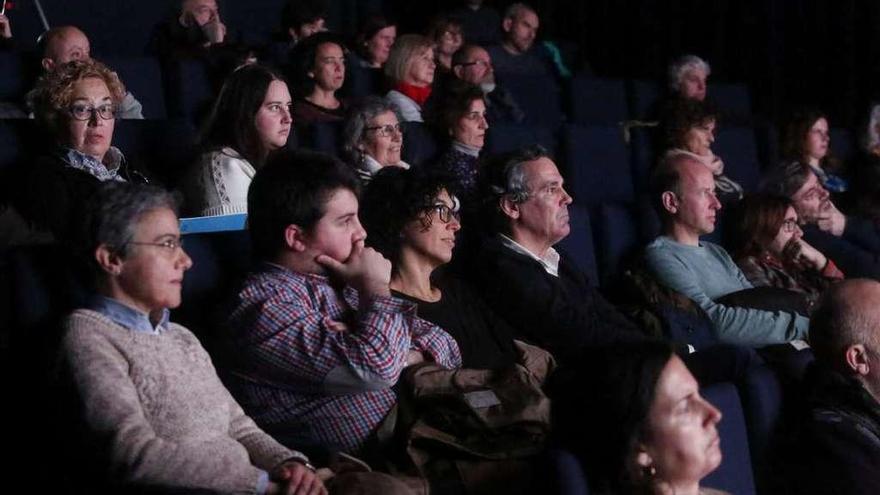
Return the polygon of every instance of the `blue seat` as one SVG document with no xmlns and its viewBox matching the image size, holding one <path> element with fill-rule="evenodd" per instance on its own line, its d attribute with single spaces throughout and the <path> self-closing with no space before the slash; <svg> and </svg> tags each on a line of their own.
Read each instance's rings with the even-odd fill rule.
<svg viewBox="0 0 880 495">
<path fill-rule="evenodd" d="M 621 273 L 622 262 L 638 248 L 642 245 L 642 236 L 635 204 L 609 203 L 599 205 L 590 211 L 593 222 L 595 243 L 600 285 L 605 284 Z"/>
<path fill-rule="evenodd" d="M 131 160 L 143 165 L 154 177 L 167 185 L 176 185 L 181 178 L 190 163 L 194 162 L 196 151 L 196 131 L 192 124 L 184 120 L 120 120 L 116 122 L 113 143 Z"/>
<path fill-rule="evenodd" d="M 511 92 L 515 100 L 520 106 L 525 114 L 524 124 L 546 126 L 555 130 L 563 121 L 564 117 L 561 104 L 561 91 L 555 80 L 549 76 L 530 76 L 506 74 L 503 77 L 499 75 L 499 81 L 505 88 Z"/>
<path fill-rule="evenodd" d="M 643 192 L 647 191 L 649 184 L 651 172 L 654 168 L 658 159 L 657 152 L 655 149 L 655 133 L 659 132 L 657 128 L 649 127 L 631 127 L 629 148 L 630 147 L 631 166 L 634 188 L 639 192 Z"/>
<path fill-rule="evenodd" d="M 384 94 L 382 90 L 383 74 L 380 69 L 365 68 L 357 66 L 352 60 L 347 59 L 346 68 L 346 76 L 344 85 L 341 92 L 349 98 L 356 100 L 371 95 L 383 96 Z"/>
<path fill-rule="evenodd" d="M 702 485 L 723 490 L 732 493 L 747 495 L 754 495 L 756 491 L 749 446 L 749 439 L 746 428 L 746 423 L 739 395 L 735 386 L 730 383 L 720 383 L 704 388 L 701 392 L 706 399 L 721 411 L 723 416 L 722 420 L 718 425 L 718 431 L 721 439 L 722 461 L 721 465 L 703 480 Z"/>
<path fill-rule="evenodd" d="M 17 52 L 12 51 L 8 52 L 0 52 L 0 101 L 20 102 L 27 90 L 25 78 L 25 71 L 23 61 L 21 55 Z"/>
<path fill-rule="evenodd" d="M 262 46 L 267 44 L 271 37 L 279 28 L 279 19 L 286 0 L 261 0 L 257 2 L 223 2 L 220 7 L 223 20 L 227 23 L 231 33 L 241 33 L 241 42 L 248 46 Z"/>
<path fill-rule="evenodd" d="M 762 170 L 768 170 L 778 165 L 781 159 L 779 137 L 779 133 L 777 129 L 774 125 L 767 123 L 756 123 L 755 130 L 756 142 Z M 832 145 L 834 144 L 832 139 Z"/>
<path fill-rule="evenodd" d="M 632 201 L 635 195 L 634 191 L 628 150 L 622 140 L 620 128 L 616 126 L 588 126 L 566 125 L 562 133 L 562 141 L 565 154 L 565 167 L 568 189 L 577 203 L 594 204 L 611 201 Z"/>
<path fill-rule="evenodd" d="M 33 121 L 21 119 L 0 119 L 0 171 L 7 170 L 17 164 L 20 160 L 28 155 L 27 151 L 33 151 L 37 131 Z"/>
<path fill-rule="evenodd" d="M 571 204 L 569 208 L 570 234 L 557 245 L 573 258 L 578 268 L 585 273 L 594 286 L 598 285 L 598 274 L 591 222 L 587 208 L 581 205 Z"/>
<path fill-rule="evenodd" d="M 108 56 L 101 60 L 117 73 L 125 86 L 143 106 L 143 114 L 146 119 L 164 119 L 167 115 L 165 100 L 162 84 L 162 77 L 159 62 L 153 57 L 136 57 Z"/>
<path fill-rule="evenodd" d="M 845 128 L 832 128 L 830 131 L 830 145 L 833 155 L 845 163 L 851 162 L 855 156 L 858 150 L 858 144 L 851 131 Z"/>
<path fill-rule="evenodd" d="M 751 121 L 752 110 L 751 109 L 751 99 L 749 89 L 746 84 L 736 83 L 718 83 L 714 82 L 709 85 L 708 92 L 709 99 L 713 101 L 721 112 L 724 120 L 740 123 L 745 123 Z"/>
<path fill-rule="evenodd" d="M 298 146 L 315 150 L 335 155 L 341 155 L 342 149 L 342 141 L 341 137 L 343 122 L 320 122 L 306 126 L 298 127 L 295 131 Z"/>
<path fill-rule="evenodd" d="M 516 124 L 494 124 L 487 130 L 485 151 L 492 154 L 508 152 L 519 148 L 525 145 L 539 144 L 555 155 L 557 148 L 556 138 L 552 129 L 547 127 Z"/>
<path fill-rule="evenodd" d="M 207 65 L 201 60 L 186 60 L 184 61 L 168 63 L 163 66 L 163 83 L 168 116 L 172 118 L 184 118 L 195 125 L 199 125 L 208 114 L 214 98 L 214 94 Z"/>
<path fill-rule="evenodd" d="M 761 170 L 754 131 L 752 127 L 738 126 L 722 126 L 717 134 L 715 142 L 712 147 L 713 151 L 724 160 L 726 175 L 740 184 L 747 191 L 755 191 L 760 180 Z"/>
<path fill-rule="evenodd" d="M 628 109 L 625 82 L 621 79 L 612 79 L 596 78 L 578 74 L 571 82 L 569 93 L 569 98 L 573 123 L 580 124 L 602 124 L 615 125 L 628 119 Z"/>
<path fill-rule="evenodd" d="M 418 122 L 402 122 L 402 128 L 403 138 L 402 159 L 409 164 L 417 166 L 430 161 L 436 157 L 439 150 L 438 145 L 432 132 L 424 123 Z"/>
<path fill-rule="evenodd" d="M 630 102 L 629 106 L 630 110 L 630 118 L 640 120 L 654 119 L 658 117 L 656 114 L 656 108 L 662 93 L 660 85 L 653 81 L 639 80 L 631 80 L 629 84 Z"/>
</svg>

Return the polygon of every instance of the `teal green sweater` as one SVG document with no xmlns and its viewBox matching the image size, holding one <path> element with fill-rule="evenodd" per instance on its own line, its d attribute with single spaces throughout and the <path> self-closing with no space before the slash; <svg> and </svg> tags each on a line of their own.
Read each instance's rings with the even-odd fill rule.
<svg viewBox="0 0 880 495">
<path fill-rule="evenodd" d="M 690 246 L 676 242 L 662 235 L 649 244 L 646 249 L 646 259 L 650 268 L 662 284 L 683 294 L 699 304 L 707 313 L 714 325 L 717 336 L 722 342 L 756 347 L 787 342 L 806 338 L 809 320 L 795 313 L 731 307 L 715 303 L 715 299 L 737 291 L 752 288 L 751 284 L 722 247 L 709 242 L 701 242 L 699 246 Z"/>
</svg>

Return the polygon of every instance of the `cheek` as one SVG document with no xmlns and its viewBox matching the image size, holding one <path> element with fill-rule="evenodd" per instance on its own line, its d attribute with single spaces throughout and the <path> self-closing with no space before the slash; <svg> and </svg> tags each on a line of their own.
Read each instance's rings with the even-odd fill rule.
<svg viewBox="0 0 880 495">
<path fill-rule="evenodd" d="M 78 147 L 83 144 L 87 121 L 81 121 L 71 120 L 68 124 L 68 139 L 71 145 Z"/>
</svg>

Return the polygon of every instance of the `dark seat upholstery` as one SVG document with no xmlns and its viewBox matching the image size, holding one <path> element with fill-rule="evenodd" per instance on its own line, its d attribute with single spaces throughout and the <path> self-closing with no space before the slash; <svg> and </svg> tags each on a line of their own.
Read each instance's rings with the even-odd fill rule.
<svg viewBox="0 0 880 495">
<path fill-rule="evenodd" d="M 578 124 L 598 124 L 615 125 L 627 119 L 629 114 L 628 110 L 626 89 L 624 79 L 607 79 L 578 75 L 571 82 L 568 99 L 571 106 L 572 122 Z"/>
<path fill-rule="evenodd" d="M 591 211 L 592 215 L 600 283 L 605 284 L 613 277 L 620 273 L 621 263 L 642 244 L 642 237 L 636 209 L 633 204 L 617 203 L 605 203 L 597 206 Z"/>
<path fill-rule="evenodd" d="M 754 131 L 752 127 L 738 126 L 722 126 L 719 130 L 712 148 L 715 153 L 723 159 L 725 166 L 725 175 L 738 182 L 747 192 L 756 190 L 761 174 L 761 170 Z"/>
<path fill-rule="evenodd" d="M 402 159 L 410 165 L 418 166 L 430 161 L 438 155 L 438 145 L 432 132 L 424 123 L 418 122 L 402 122 L 403 140 Z"/>
<path fill-rule="evenodd" d="M 143 106 L 143 116 L 148 119 L 164 119 L 167 115 L 164 93 L 162 83 L 162 76 L 158 60 L 151 57 L 134 57 L 108 56 L 102 58 L 102 62 L 116 72 L 125 86 Z"/>
<path fill-rule="evenodd" d="M 708 88 L 708 96 L 717 106 L 721 112 L 722 118 L 726 121 L 734 122 L 742 124 L 750 121 L 752 116 L 750 91 L 747 85 L 740 83 L 723 83 L 711 82 Z"/>
<path fill-rule="evenodd" d="M 499 75 L 499 83 L 503 84 L 505 88 L 511 92 L 525 114 L 525 124 L 546 126 L 555 129 L 562 123 L 564 118 L 561 105 L 561 91 L 555 80 L 549 76 L 532 76 L 505 74 L 503 76 Z"/>
<path fill-rule="evenodd" d="M 551 153 L 555 153 L 557 149 L 556 137 L 552 129 L 544 126 L 535 126 L 516 124 L 494 124 L 487 130 L 485 151 L 492 154 L 512 151 L 524 145 L 539 144 L 546 148 Z"/>
<path fill-rule="evenodd" d="M 598 285 L 598 274 L 591 222 L 587 208 L 581 205 L 573 204 L 569 206 L 569 216 L 570 234 L 557 245 L 572 257 L 580 270 L 587 274 L 589 280 L 594 286 Z"/>
<path fill-rule="evenodd" d="M 629 105 L 630 111 L 630 118 L 640 120 L 647 120 L 657 118 L 656 112 L 658 103 L 662 93 L 660 85 L 652 81 L 640 80 L 630 80 L 629 85 L 630 101 Z"/>
<path fill-rule="evenodd" d="M 562 133 L 562 141 L 565 154 L 564 168 L 567 173 L 568 189 L 577 203 L 594 204 L 611 201 L 632 201 L 635 196 L 630 166 L 629 152 L 622 140 L 619 126 L 588 126 L 566 125 Z"/>
</svg>

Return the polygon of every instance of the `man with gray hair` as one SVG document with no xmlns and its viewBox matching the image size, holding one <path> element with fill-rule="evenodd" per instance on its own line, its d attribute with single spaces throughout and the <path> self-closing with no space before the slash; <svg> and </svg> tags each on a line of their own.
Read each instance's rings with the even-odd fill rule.
<svg viewBox="0 0 880 495">
<path fill-rule="evenodd" d="M 806 387 L 806 408 L 796 430 L 793 458 L 788 458 L 793 470 L 791 478 L 796 487 L 794 493 L 813 494 L 867 495 L 880 493 L 880 365 L 880 283 L 873 280 L 857 279 L 842 282 L 832 287 L 824 294 L 812 316 L 810 332 L 815 361 L 808 370 L 804 380 Z"/>
<path fill-rule="evenodd" d="M 711 73 L 711 69 L 708 63 L 696 55 L 688 54 L 680 57 L 671 63 L 668 70 L 668 82 L 670 92 L 683 99 L 691 99 L 700 101 L 704 101 L 707 95 L 707 79 Z"/>
</svg>

